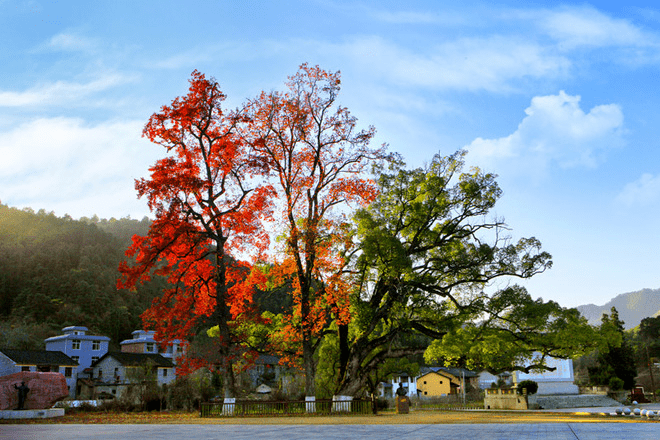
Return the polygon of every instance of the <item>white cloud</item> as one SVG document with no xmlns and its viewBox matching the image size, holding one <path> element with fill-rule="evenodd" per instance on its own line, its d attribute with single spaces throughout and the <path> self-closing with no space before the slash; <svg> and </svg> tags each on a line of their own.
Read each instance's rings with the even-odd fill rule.
<svg viewBox="0 0 660 440">
<path fill-rule="evenodd" d="M 111 88 L 130 81 L 129 77 L 122 75 L 108 75 L 86 83 L 75 83 L 63 81 L 59 81 L 52 83 L 39 85 L 22 92 L 4 91 L 0 91 L 0 107 L 18 107 L 64 105 L 70 103 L 80 104 L 80 99 L 88 96 Z"/>
<path fill-rule="evenodd" d="M 657 203 L 660 199 L 660 175 L 655 176 L 645 172 L 639 179 L 633 182 L 626 184 L 622 191 L 617 195 L 616 201 L 621 204 L 628 207 L 633 206 L 646 206 Z"/>
<path fill-rule="evenodd" d="M 94 40 L 71 32 L 64 33 L 61 33 L 54 36 L 47 42 L 44 48 L 52 50 L 73 51 L 87 51 L 95 48 L 97 44 Z"/>
<path fill-rule="evenodd" d="M 583 7 L 581 8 L 564 8 L 554 11 L 549 11 L 542 13 L 537 22 L 539 27 L 566 47 L 571 48 L 583 46 L 599 47 L 618 46 L 646 46 L 659 44 L 657 36 L 645 32 L 627 20 L 612 18 L 591 7 Z"/>
<path fill-rule="evenodd" d="M 515 82 L 525 78 L 558 77 L 566 75 L 571 63 L 566 58 L 547 53 L 541 45 L 515 38 L 493 36 L 488 38 L 464 38 L 428 48 L 424 51 L 413 52 L 377 37 L 360 38 L 347 43 L 338 49 L 349 54 L 353 61 L 364 69 L 398 84 L 438 89 L 483 90 L 494 92 L 508 91 L 515 88 Z"/>
<path fill-rule="evenodd" d="M 0 191 L 0 201 L 11 206 L 30 206 L 36 209 L 54 210 L 60 215 L 67 213 L 75 217 L 97 214 L 101 216 L 119 216 L 130 214 L 137 217 L 146 212 L 146 201 L 135 202 L 134 179 L 147 175 L 149 167 L 159 155 L 160 149 L 141 138 L 143 123 L 135 121 L 107 122 L 96 125 L 87 125 L 79 119 L 65 118 L 42 118 L 23 123 L 10 131 L 0 132 Z"/>
<path fill-rule="evenodd" d="M 411 11 L 396 11 L 374 10 L 368 8 L 364 10 L 371 16 L 377 20 L 387 23 L 400 24 L 430 24 L 456 27 L 457 26 L 469 24 L 471 22 L 465 14 L 456 13 L 448 11 L 441 12 L 443 13 Z"/>
<path fill-rule="evenodd" d="M 496 170 L 507 169 L 533 174 L 545 171 L 550 164 L 556 164 L 562 167 L 586 166 L 593 167 L 599 163 L 599 155 L 602 151 L 622 144 L 623 116 L 621 108 L 617 104 L 600 105 L 593 107 L 587 114 L 579 107 L 580 96 L 571 96 L 562 91 L 557 95 L 533 97 L 530 107 L 525 110 L 526 116 L 519 125 L 516 131 L 508 136 L 495 139 L 486 139 L 478 138 L 465 148 L 470 151 L 470 159 L 481 166 L 485 164 L 494 166 Z"/>
</svg>

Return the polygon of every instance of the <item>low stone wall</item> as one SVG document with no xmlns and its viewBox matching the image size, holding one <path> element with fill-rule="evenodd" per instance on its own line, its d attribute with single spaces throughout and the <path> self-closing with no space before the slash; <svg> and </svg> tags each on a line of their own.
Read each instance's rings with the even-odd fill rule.
<svg viewBox="0 0 660 440">
<path fill-rule="evenodd" d="M 31 419 L 44 418 L 61 417 L 65 415 L 65 410 L 62 408 L 52 408 L 50 409 L 26 410 L 15 411 L 17 410 L 4 410 L 0 411 L 0 419 Z"/>
<path fill-rule="evenodd" d="M 485 389 L 484 408 L 487 409 L 503 409 L 526 410 L 528 409 L 528 404 L 527 395 L 518 394 L 516 389 Z"/>
<path fill-rule="evenodd" d="M 605 395 L 608 395 L 609 391 L 610 391 L 608 386 L 580 386 L 579 389 L 579 393 L 582 394 Z"/>
</svg>

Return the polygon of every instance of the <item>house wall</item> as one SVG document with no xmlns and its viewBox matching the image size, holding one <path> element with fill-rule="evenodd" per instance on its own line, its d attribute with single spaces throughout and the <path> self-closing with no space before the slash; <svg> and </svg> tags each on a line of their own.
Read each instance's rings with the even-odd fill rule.
<svg viewBox="0 0 660 440">
<path fill-rule="evenodd" d="M 111 356 L 108 356 L 95 365 L 93 369 L 93 379 L 101 382 L 110 383 L 122 382 L 126 381 L 126 369 L 115 359 Z"/>
<path fill-rule="evenodd" d="M 122 352 L 135 353 L 144 353 L 144 343 L 124 343 L 126 344 L 122 344 L 121 349 Z"/>
<path fill-rule="evenodd" d="M 434 372 L 430 372 L 423 376 L 417 378 L 417 389 L 420 397 L 443 396 L 451 393 L 451 385 L 452 379 L 443 375 Z"/>
<path fill-rule="evenodd" d="M 527 395 L 518 395 L 515 389 L 485 389 L 486 392 L 484 400 L 484 409 L 507 409 L 528 410 L 528 402 Z"/>
<path fill-rule="evenodd" d="M 400 383 L 404 386 L 402 387 L 407 390 L 407 395 L 410 397 L 417 397 L 417 381 L 415 377 L 405 376 L 398 376 L 391 379 L 388 383 L 390 386 L 386 388 L 380 388 L 380 396 L 389 398 L 395 396 Z"/>
<path fill-rule="evenodd" d="M 119 394 L 114 393 L 110 390 L 116 390 L 120 392 L 122 388 L 117 386 L 134 382 L 142 373 L 140 367 L 125 366 L 111 356 L 108 356 L 95 365 L 93 372 L 93 379 L 98 382 L 102 382 L 108 385 L 105 387 L 97 387 L 97 392 L 104 391 L 117 395 L 119 398 Z M 158 367 L 155 379 L 159 385 L 168 384 L 172 382 L 176 379 L 174 369 L 170 368 Z"/>
<path fill-rule="evenodd" d="M 556 368 L 552 371 L 547 371 L 536 373 L 513 372 L 514 382 L 518 383 L 524 380 L 532 380 L 538 383 L 537 395 L 568 394 L 579 394 L 579 388 L 574 383 L 574 373 L 572 359 L 560 359 L 549 357 L 546 360 L 547 367 Z"/>
</svg>

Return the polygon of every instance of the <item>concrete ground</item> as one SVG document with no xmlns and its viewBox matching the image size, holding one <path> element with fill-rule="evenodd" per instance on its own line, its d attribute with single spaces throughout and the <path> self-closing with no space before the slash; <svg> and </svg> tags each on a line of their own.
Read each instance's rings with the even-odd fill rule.
<svg viewBox="0 0 660 440">
<path fill-rule="evenodd" d="M 656 418 L 657 420 L 657 415 L 660 410 L 660 403 L 648 403 L 650 404 L 627 405 L 627 406 L 622 404 L 617 406 L 605 407 L 576 408 L 549 409 L 547 410 L 537 410 L 543 412 L 550 412 L 555 413 L 559 412 L 566 413 L 581 413 L 602 414 L 602 413 L 614 415 L 617 408 L 628 408 L 632 410 L 636 408 L 652 410 L 656 413 Z M 659 434 L 658 438 L 660 438 Z"/>
<path fill-rule="evenodd" d="M 51 424 L 27 425 L 0 425 L 0 440 L 27 440 L 46 439 L 50 440 L 89 439 L 107 440 L 186 439 L 207 440 L 228 438 L 232 440 L 279 439 L 293 440 L 300 439 L 413 439 L 418 440 L 437 439 L 484 440 L 515 439 L 520 440 L 536 439 L 567 440 L 631 440 L 658 439 L 660 435 L 660 425 L 656 423 L 577 423 L 500 424 L 455 424 L 449 425 L 433 424 L 377 425 L 134 425 L 73 425 Z"/>
</svg>

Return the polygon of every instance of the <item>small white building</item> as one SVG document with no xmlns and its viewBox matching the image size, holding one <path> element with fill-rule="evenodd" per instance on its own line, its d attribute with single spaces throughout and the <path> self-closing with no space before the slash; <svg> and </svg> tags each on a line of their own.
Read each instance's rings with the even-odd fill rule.
<svg viewBox="0 0 660 440">
<path fill-rule="evenodd" d="M 496 376 L 484 371 L 480 375 L 479 384 L 482 389 L 490 388 L 492 383 L 497 383 L 500 377 L 506 382 L 514 385 L 525 380 L 534 380 L 538 385 L 537 395 L 562 395 L 579 394 L 579 390 L 578 386 L 574 384 L 574 378 L 573 363 L 571 359 L 561 359 L 550 357 L 546 357 L 545 362 L 547 367 L 554 368 L 553 372 L 548 370 L 536 373 L 526 373 L 518 371 L 511 373 L 506 372 Z M 530 365 L 538 362 L 539 354 L 535 354 L 532 360 L 528 361 L 526 365 Z"/>
<path fill-rule="evenodd" d="M 405 373 L 399 373 L 392 376 L 390 380 L 385 382 L 382 382 L 379 387 L 379 393 L 380 397 L 391 398 L 396 396 L 397 389 L 401 386 L 406 390 L 406 395 L 410 397 L 417 396 L 417 378 Z"/>
<path fill-rule="evenodd" d="M 579 394 L 579 387 L 574 384 L 574 376 L 573 363 L 571 359 L 560 359 L 549 357 L 546 360 L 546 366 L 556 368 L 552 371 L 546 371 L 539 373 L 526 373 L 517 371 L 513 373 L 513 383 L 518 383 L 525 380 L 534 380 L 538 385 L 537 395 L 560 395 Z"/>
<path fill-rule="evenodd" d="M 175 380 L 175 367 L 171 360 L 166 358 L 159 354 L 116 352 L 109 352 L 92 366 L 93 372 L 94 394 L 106 393 L 119 398 L 127 387 L 148 380 L 153 380 L 158 385 L 169 384 Z"/>
</svg>

